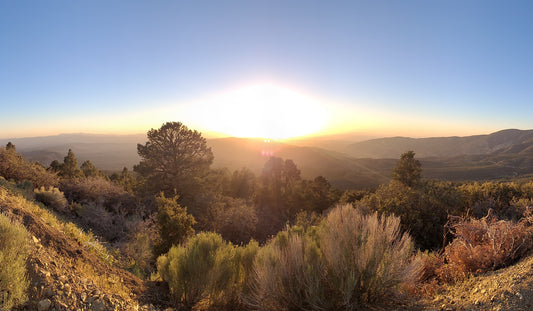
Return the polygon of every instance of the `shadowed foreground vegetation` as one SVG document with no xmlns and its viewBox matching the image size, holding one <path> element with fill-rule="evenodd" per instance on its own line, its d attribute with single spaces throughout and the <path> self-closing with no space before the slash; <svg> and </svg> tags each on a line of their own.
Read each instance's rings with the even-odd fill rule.
<svg viewBox="0 0 533 311">
<path fill-rule="evenodd" d="M 402 284 L 413 284 L 422 270 L 421 262 L 412 259 L 413 245 L 409 235 L 401 233 L 398 218 L 392 216 L 379 218 L 376 213 L 366 216 L 346 204 L 333 209 L 318 225 L 306 227 L 297 224 L 280 232 L 260 248 L 255 241 L 243 246 L 236 246 L 224 241 L 217 233 L 202 233 L 190 238 L 184 245 L 171 247 L 169 253 L 158 258 L 158 269 L 163 279 L 169 283 L 172 296 L 177 305 L 192 308 L 199 305 L 216 309 L 307 310 L 357 310 L 366 305 L 380 303 L 384 298 L 393 299 L 399 296 Z"/>
</svg>

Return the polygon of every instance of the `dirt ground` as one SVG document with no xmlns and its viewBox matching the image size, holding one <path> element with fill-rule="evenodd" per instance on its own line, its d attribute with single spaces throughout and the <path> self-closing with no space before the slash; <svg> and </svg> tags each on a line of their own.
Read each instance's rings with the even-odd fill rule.
<svg viewBox="0 0 533 311">
<path fill-rule="evenodd" d="M 13 205 L 0 202 L 0 208 L 1 212 L 8 215 L 22 223 L 31 234 L 31 249 L 28 261 L 28 268 L 30 279 L 30 286 L 29 299 L 23 309 L 32 310 L 163 310 L 169 307 L 168 289 L 163 282 L 156 282 L 144 281 L 127 271 L 106 263 L 100 258 L 73 238 L 50 226 L 41 218 L 34 215 L 27 210 Z"/>
</svg>

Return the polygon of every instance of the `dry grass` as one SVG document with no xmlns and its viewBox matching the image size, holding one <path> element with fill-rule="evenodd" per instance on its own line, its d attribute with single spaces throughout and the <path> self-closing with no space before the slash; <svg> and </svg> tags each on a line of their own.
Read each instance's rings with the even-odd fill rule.
<svg viewBox="0 0 533 311">
<path fill-rule="evenodd" d="M 90 265 L 78 260 L 76 263 L 75 267 L 77 274 L 91 281 L 98 287 L 106 291 L 120 296 L 126 301 L 131 301 L 131 291 L 126 287 L 122 284 L 122 280 L 117 275 L 104 273 L 100 272 L 96 270 Z"/>
<path fill-rule="evenodd" d="M 19 208 L 24 209 L 36 216 L 41 218 L 46 224 L 62 232 L 75 239 L 106 262 L 111 264 L 117 261 L 115 259 L 111 254 L 98 240 L 91 232 L 85 232 L 72 223 L 60 220 L 53 212 L 33 202 L 27 200 L 20 195 L 16 195 L 4 188 L 0 187 L 0 204 L 13 205 Z"/>
<path fill-rule="evenodd" d="M 29 234 L 22 225 L 13 222 L 7 217 L 0 213 L 0 310 L 10 310 L 15 306 L 24 303 L 27 298 L 27 293 L 29 282 L 26 269 L 26 260 L 29 249 Z"/>
</svg>

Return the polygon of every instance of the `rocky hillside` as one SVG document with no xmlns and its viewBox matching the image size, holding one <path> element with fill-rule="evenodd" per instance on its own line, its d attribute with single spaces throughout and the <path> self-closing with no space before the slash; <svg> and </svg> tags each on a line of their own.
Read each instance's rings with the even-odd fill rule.
<svg viewBox="0 0 533 311">
<path fill-rule="evenodd" d="M 164 283 L 144 281 L 117 266 L 114 258 L 98 241 L 94 236 L 85 233 L 73 224 L 65 220 L 60 220 L 55 214 L 39 205 L 16 194 L 4 186 L 0 186 L 0 212 L 25 227 L 31 236 L 30 254 L 27 260 L 27 265 L 30 281 L 28 302 L 18 308 L 25 310 L 162 310 L 168 307 L 167 287 Z"/>
</svg>

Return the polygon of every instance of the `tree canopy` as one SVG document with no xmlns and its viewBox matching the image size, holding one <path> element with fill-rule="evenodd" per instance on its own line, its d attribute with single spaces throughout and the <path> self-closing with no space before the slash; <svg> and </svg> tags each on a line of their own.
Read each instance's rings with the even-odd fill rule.
<svg viewBox="0 0 533 311">
<path fill-rule="evenodd" d="M 408 151 L 401 155 L 400 159 L 393 171 L 392 178 L 395 180 L 399 181 L 405 185 L 412 187 L 420 183 L 421 177 L 421 171 L 422 171 L 420 162 L 414 158 L 416 152 Z"/>
<path fill-rule="evenodd" d="M 65 178 L 72 178 L 83 177 L 83 173 L 82 172 L 78 167 L 78 161 L 73 152 L 70 148 L 67 154 L 68 155 L 64 157 L 64 161 L 62 166 L 61 167 L 61 173 L 60 175 Z"/>
<path fill-rule="evenodd" d="M 208 172 L 214 157 L 211 150 L 207 145 L 206 141 L 198 131 L 189 129 L 180 122 L 167 122 L 158 129 L 151 129 L 147 134 L 148 140 L 144 145 L 140 144 L 137 145 L 137 150 L 142 159 L 139 164 L 134 167 L 134 171 L 146 180 L 146 189 L 153 194 L 162 191 L 168 195 L 179 194 L 181 198 L 186 198 L 196 191 L 202 179 Z"/>
<path fill-rule="evenodd" d="M 85 160 L 87 161 L 83 162 L 81 166 L 80 165 L 81 170 L 85 176 L 86 177 L 91 177 L 104 176 L 100 172 L 94 165 L 90 160 Z"/>
</svg>

